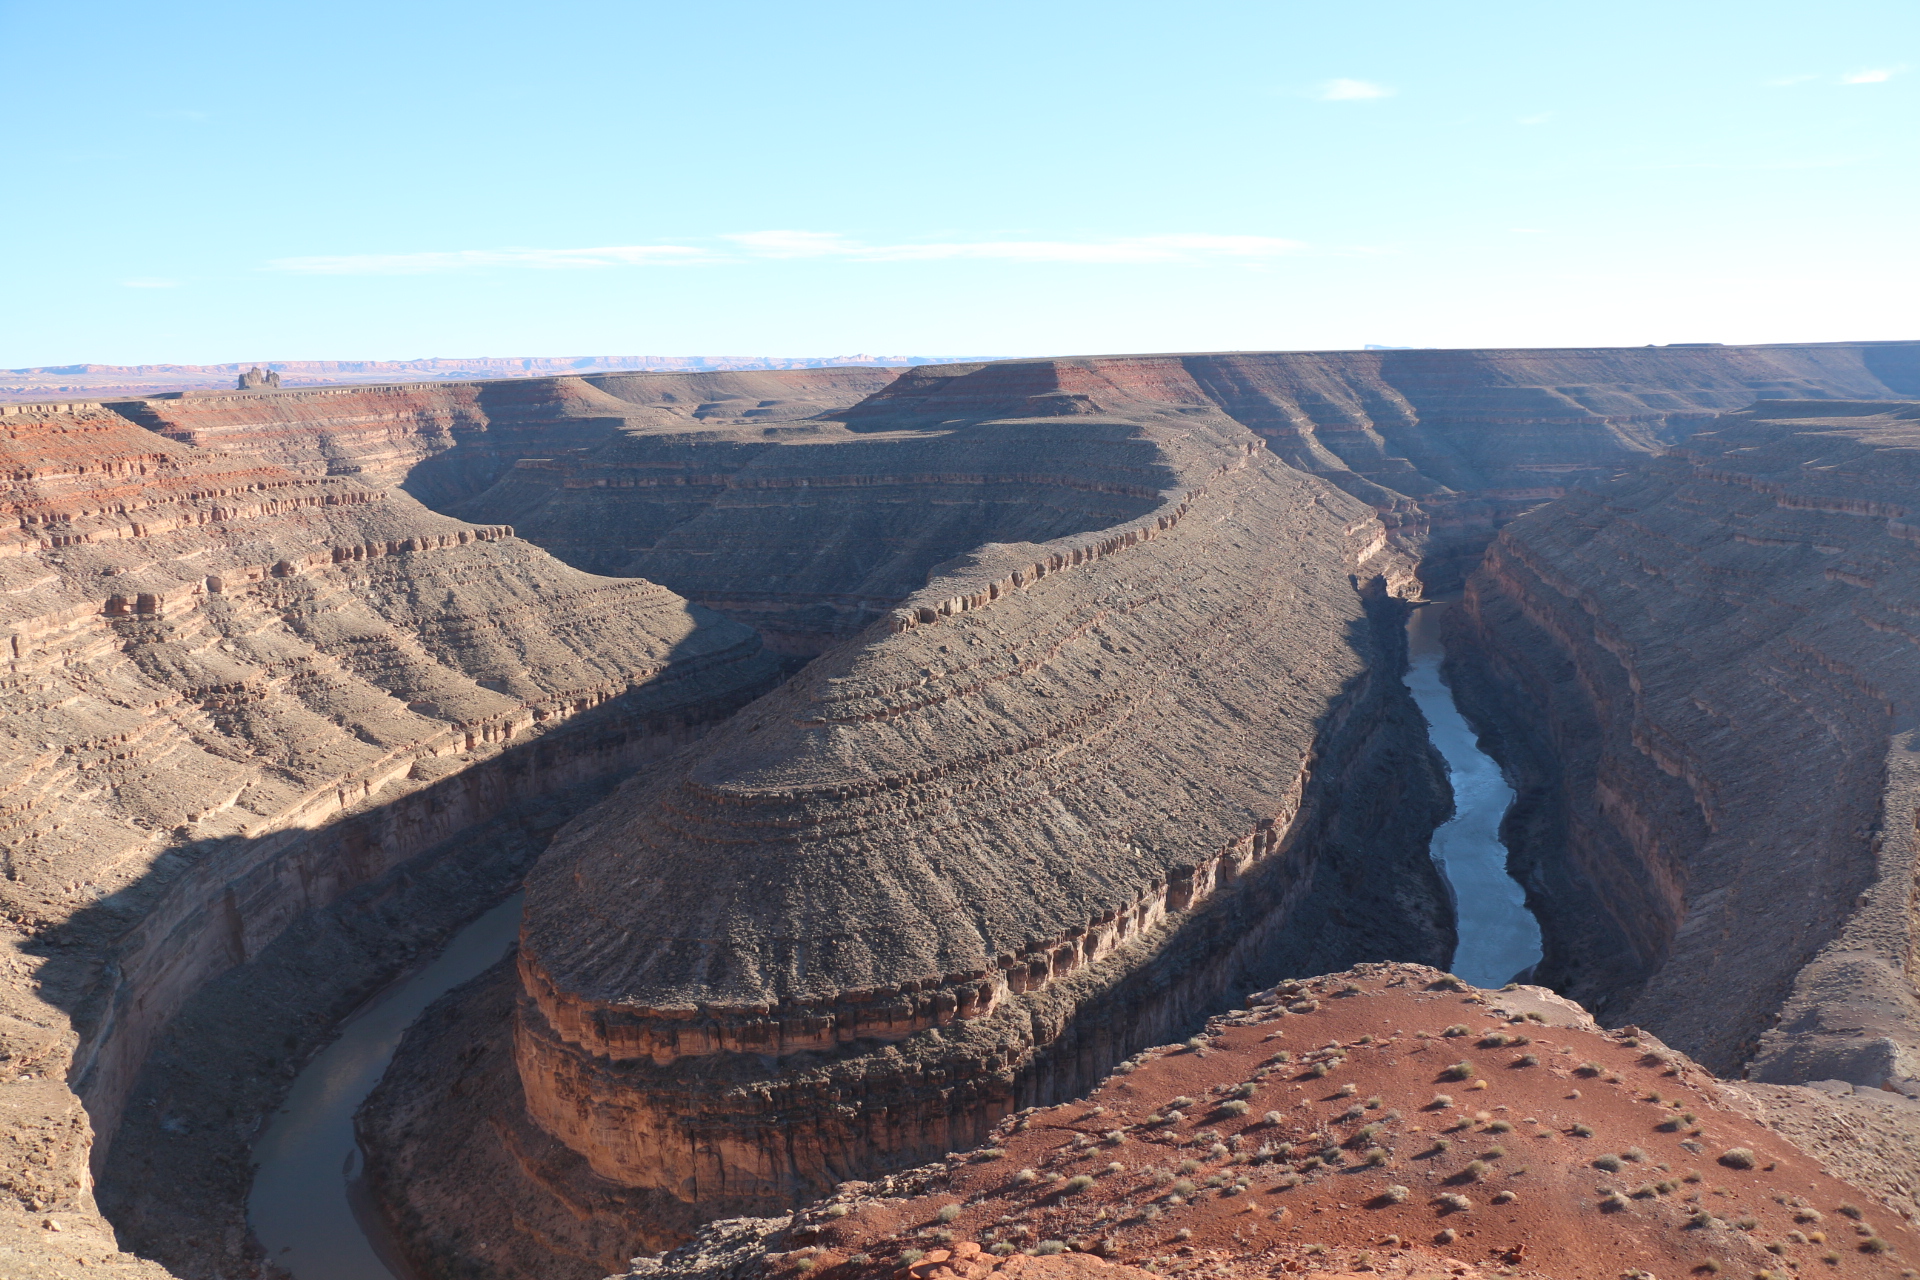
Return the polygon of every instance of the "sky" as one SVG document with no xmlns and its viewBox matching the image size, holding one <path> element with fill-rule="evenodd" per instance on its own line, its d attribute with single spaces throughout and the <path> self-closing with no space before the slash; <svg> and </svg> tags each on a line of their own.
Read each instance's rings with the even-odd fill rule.
<svg viewBox="0 0 1920 1280">
<path fill-rule="evenodd" d="M 1361 346 L 1542 346 L 1920 338 L 1920 6 L 1915 0 L 1553 3 L 1040 0 L 939 3 L 341 0 L 260 5 L 196 0 L 0 0 L 0 366 L 554 355 L 972 356 Z"/>
</svg>

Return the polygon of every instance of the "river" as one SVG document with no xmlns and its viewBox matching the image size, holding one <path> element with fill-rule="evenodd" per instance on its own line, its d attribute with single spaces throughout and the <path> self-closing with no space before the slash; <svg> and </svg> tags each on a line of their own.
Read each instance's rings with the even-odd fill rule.
<svg viewBox="0 0 1920 1280">
<path fill-rule="evenodd" d="M 1507 850 L 1498 837 L 1499 824 L 1515 797 L 1496 763 L 1478 749 L 1476 737 L 1456 707 L 1439 669 L 1444 654 L 1439 630 L 1449 602 L 1434 602 L 1417 607 L 1407 625 L 1411 666 L 1405 680 L 1429 725 L 1431 741 L 1446 761 L 1455 798 L 1455 815 L 1434 832 L 1430 849 L 1451 883 L 1456 901 L 1459 941 L 1451 972 L 1478 987 L 1499 988 L 1529 970 L 1541 959 L 1541 933 L 1537 920 L 1526 907 L 1523 888 L 1507 873 Z"/>
<path fill-rule="evenodd" d="M 340 1036 L 302 1069 L 288 1097 L 253 1150 L 257 1171 L 248 1204 L 248 1219 L 270 1258 L 300 1280 L 408 1280 L 408 1272 L 388 1243 L 382 1223 L 368 1208 L 359 1175 L 359 1158 L 351 1116 L 381 1078 L 405 1030 L 434 999 L 487 969 L 505 954 L 518 935 L 522 898 L 517 894 L 458 932 L 435 960 L 383 990 L 341 1025 Z"/>
</svg>

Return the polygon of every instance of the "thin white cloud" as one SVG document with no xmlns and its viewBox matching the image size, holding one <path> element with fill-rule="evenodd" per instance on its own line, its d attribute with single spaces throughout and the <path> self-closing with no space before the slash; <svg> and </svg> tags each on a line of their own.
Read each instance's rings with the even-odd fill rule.
<svg viewBox="0 0 1920 1280">
<path fill-rule="evenodd" d="M 1553 117 L 1551 111 L 1517 118 L 1517 123 L 1529 126 L 1541 125 L 1550 121 Z"/>
<path fill-rule="evenodd" d="M 832 233 L 789 231 L 764 231 L 724 237 L 758 258 L 836 258 L 878 262 L 956 260 L 1105 263 L 1151 263 L 1193 261 L 1204 258 L 1264 258 L 1295 252 L 1303 247 L 1300 242 L 1272 237 L 1188 233 L 1075 241 L 1055 240 L 1011 240 L 870 244 Z"/>
<path fill-rule="evenodd" d="M 724 251 L 684 245 L 617 246 L 587 249 L 509 249 L 281 258 L 267 263 L 268 269 L 307 275 L 403 275 L 436 274 L 487 268 L 568 269 L 798 259 L 829 259 L 868 262 L 948 261 L 953 260 L 1113 264 L 1141 264 L 1268 259 L 1297 252 L 1306 247 L 1299 241 L 1267 236 L 1184 233 L 1078 240 L 1001 240 L 871 243 L 837 233 L 790 230 L 770 230 L 722 236 Z"/>
<path fill-rule="evenodd" d="M 1903 67 L 1882 68 L 1868 69 L 1846 74 L 1840 77 L 1840 83 L 1844 85 L 1859 85 L 1885 83 L 1906 69 Z"/>
<path fill-rule="evenodd" d="M 121 281 L 122 287 L 144 289 L 160 289 L 177 287 L 179 282 L 171 279 L 157 278 L 136 278 Z"/>
<path fill-rule="evenodd" d="M 1321 101 L 1353 101 L 1377 99 L 1393 96 L 1395 89 L 1374 82 L 1345 78 L 1336 78 L 1321 85 L 1316 96 Z"/>
<path fill-rule="evenodd" d="M 684 245 L 647 245 L 568 249 L 517 248 L 387 254 L 291 257 L 272 260 L 267 264 L 273 270 L 312 275 L 395 275 L 436 274 L 477 268 L 506 267 L 552 270 L 598 268 L 698 261 L 712 257 L 708 251 Z"/>
</svg>

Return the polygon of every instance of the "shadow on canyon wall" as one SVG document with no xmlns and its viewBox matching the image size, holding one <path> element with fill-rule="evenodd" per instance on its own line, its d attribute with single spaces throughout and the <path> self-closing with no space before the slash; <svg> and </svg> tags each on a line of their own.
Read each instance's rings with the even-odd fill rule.
<svg viewBox="0 0 1920 1280">
<path fill-rule="evenodd" d="M 97 903 L 35 936 L 27 953 L 39 959 L 38 992 L 70 1015 L 81 1040 L 69 1082 L 97 1123 L 93 1160 L 99 1202 L 126 1247 L 189 1277 L 244 1274 L 260 1260 L 245 1223 L 251 1144 L 305 1060 L 330 1040 L 338 1023 L 379 989 L 438 950 L 457 929 L 511 893 L 558 830 L 628 776 L 671 755 L 768 685 L 715 706 L 645 711 L 650 688 L 642 684 L 545 734 L 426 787 L 312 830 L 182 844 L 154 874 L 168 886 L 142 923 L 172 919 L 165 936 L 147 938 L 108 902 Z M 193 992 L 154 1032 L 145 1008 L 185 985 Z"/>
</svg>

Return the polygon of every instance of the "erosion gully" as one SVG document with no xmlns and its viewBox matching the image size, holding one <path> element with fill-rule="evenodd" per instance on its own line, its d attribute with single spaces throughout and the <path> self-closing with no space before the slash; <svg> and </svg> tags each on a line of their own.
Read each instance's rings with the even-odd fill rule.
<svg viewBox="0 0 1920 1280">
<path fill-rule="evenodd" d="M 411 1280 L 360 1188 L 352 1115 L 379 1080 L 406 1028 L 434 999 L 480 973 L 507 952 L 517 934 L 521 902 L 517 895 L 462 930 L 434 962 L 389 987 L 343 1025 L 339 1038 L 305 1068 L 254 1151 L 258 1169 L 249 1202 L 249 1220 L 271 1260 L 301 1280 Z M 1496 987 L 1526 976 L 1541 956 L 1541 934 L 1519 884 L 1508 875 L 1498 827 L 1514 796 L 1494 761 L 1481 751 L 1441 677 L 1440 628 L 1448 602 L 1431 602 L 1416 608 L 1407 622 L 1410 667 L 1405 681 L 1428 723 L 1431 740 L 1448 765 L 1456 806 L 1455 815 L 1433 833 L 1431 851 L 1453 888 L 1460 940 L 1452 971 L 1475 986 Z"/>
</svg>

